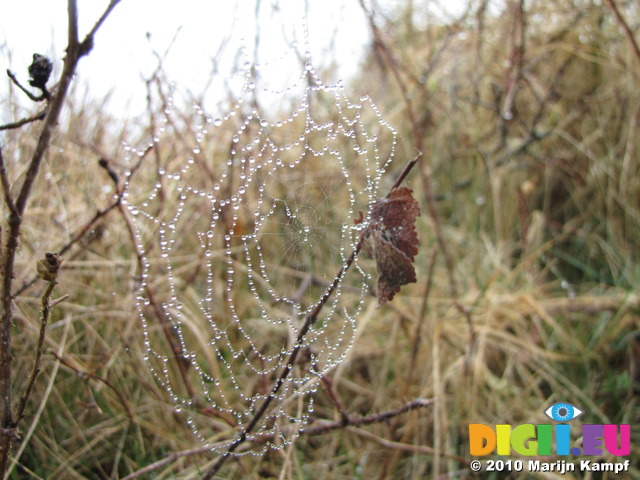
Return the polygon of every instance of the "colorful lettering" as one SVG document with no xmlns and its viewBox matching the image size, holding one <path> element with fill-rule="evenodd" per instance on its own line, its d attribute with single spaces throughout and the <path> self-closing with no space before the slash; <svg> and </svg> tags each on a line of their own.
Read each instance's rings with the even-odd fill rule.
<svg viewBox="0 0 640 480">
<path fill-rule="evenodd" d="M 523 424 L 514 428 L 511 437 L 511 445 L 513 449 L 517 454 L 525 456 L 533 456 L 538 454 L 538 442 L 536 441 L 535 426 L 531 424 Z"/>
<path fill-rule="evenodd" d="M 486 424 L 469 424 L 469 435 L 470 455 L 475 456 L 485 456 L 494 453 L 503 456 L 508 456 L 514 453 L 523 456 L 548 456 L 556 454 L 560 456 L 581 455 L 599 456 L 607 453 L 617 456 L 630 456 L 630 425 L 596 424 L 582 424 L 582 450 L 578 447 L 571 448 L 571 428 L 570 424 L 540 425 L 524 424 L 513 427 L 507 424 L 496 425 L 494 429 Z M 555 452 L 551 448 L 555 439 Z"/>
<path fill-rule="evenodd" d="M 603 432 L 604 444 L 609 454 L 619 456 L 625 456 L 630 455 L 630 425 L 626 424 L 620 425 L 607 424 L 603 426 Z M 617 442 L 618 436 L 617 432 L 619 427 L 620 433 L 620 443 L 618 447 L 618 440 Z"/>
<path fill-rule="evenodd" d="M 552 454 L 552 438 L 553 426 L 548 424 L 540 424 L 542 425 L 537 425 L 538 455 L 546 456 Z"/>
<path fill-rule="evenodd" d="M 556 440 L 556 453 L 559 455 L 570 455 L 570 425 L 566 424 L 556 424 L 555 428 Z"/>
<path fill-rule="evenodd" d="M 510 436 L 511 438 L 511 425 L 496 425 L 497 445 L 497 454 L 506 456 L 510 455 L 511 451 Z"/>
<path fill-rule="evenodd" d="M 603 442 L 603 425 L 596 425 L 584 424 L 582 428 L 583 432 L 583 455 L 601 455 L 603 452 L 602 448 Z"/>
<path fill-rule="evenodd" d="M 486 424 L 470 424 L 469 427 L 470 449 L 470 455 L 475 456 L 483 456 L 491 454 L 494 450 L 496 446 L 496 436 L 494 430 Z"/>
</svg>

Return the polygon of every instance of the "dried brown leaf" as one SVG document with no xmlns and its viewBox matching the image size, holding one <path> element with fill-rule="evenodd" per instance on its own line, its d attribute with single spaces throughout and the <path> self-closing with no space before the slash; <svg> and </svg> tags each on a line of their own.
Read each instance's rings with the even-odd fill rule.
<svg viewBox="0 0 640 480">
<path fill-rule="evenodd" d="M 418 239 L 415 227 L 415 221 L 420 212 L 418 202 L 412 197 L 412 190 L 406 187 L 399 187 L 392 190 L 387 198 L 375 201 L 371 207 L 371 221 L 369 230 L 373 240 L 373 255 L 376 261 L 378 276 L 378 299 L 380 307 L 388 301 L 391 301 L 402 285 L 416 281 L 416 275 L 413 263 L 418 251 Z"/>
</svg>

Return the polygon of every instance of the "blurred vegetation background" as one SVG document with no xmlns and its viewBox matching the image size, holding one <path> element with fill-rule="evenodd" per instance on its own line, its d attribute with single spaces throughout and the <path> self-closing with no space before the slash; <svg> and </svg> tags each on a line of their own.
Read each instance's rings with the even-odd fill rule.
<svg viewBox="0 0 640 480">
<path fill-rule="evenodd" d="M 640 364 L 640 272 L 637 256 L 640 239 L 640 139 L 637 135 L 640 110 L 639 4 L 635 1 L 565 0 L 470 1 L 454 19 L 433 14 L 427 1 L 407 0 L 386 11 L 363 1 L 363 12 L 370 20 L 372 42 L 358 74 L 345 88 L 357 98 L 365 93 L 375 101 L 383 117 L 399 131 L 398 154 L 384 184 L 390 185 L 407 160 L 420 150 L 424 156 L 408 181 L 424 212 L 418 220 L 420 251 L 416 263 L 418 282 L 407 286 L 384 309 L 365 308 L 359 320 L 360 329 L 347 360 L 331 375 L 333 389 L 351 415 L 369 415 L 390 410 L 416 398 L 435 399 L 431 407 L 414 410 L 385 422 L 299 437 L 292 446 L 257 457 L 249 455 L 228 461 L 219 478 L 366 479 L 487 478 L 468 469 L 468 423 L 549 423 L 543 412 L 552 402 L 567 401 L 582 409 L 587 423 L 632 424 L 631 470 L 618 478 L 640 478 L 639 422 Z M 162 119 L 170 81 L 159 71 L 149 85 L 149 116 L 135 125 L 105 115 L 102 104 L 77 88 L 67 104 L 67 114 L 51 146 L 25 218 L 18 261 L 14 347 L 16 392 L 24 390 L 37 336 L 42 282 L 32 284 L 36 263 L 46 251 L 65 251 L 58 293 L 71 297 L 56 307 L 47 334 L 44 366 L 28 408 L 12 479 L 198 478 L 215 457 L 209 453 L 186 454 L 198 444 L 143 361 L 144 342 L 135 305 L 138 265 L 125 213 L 117 207 L 92 219 L 114 202 L 115 185 L 97 161 L 104 158 L 122 180 L 129 145 L 144 145 Z M 166 131 L 173 138 L 146 154 L 129 192 L 156 182 L 155 166 L 180 162 L 191 153 L 198 120 L 186 108 Z M 13 178 L 21 178 L 21 159 L 31 155 L 38 123 L 2 133 L 4 155 Z M 231 132 L 219 131 L 199 143 L 207 158 L 226 158 Z M 336 420 L 340 416 L 328 391 L 320 389 L 316 397 L 315 418 Z M 614 478 L 576 472 L 544 478 Z M 145 474 L 136 472 L 168 456 L 172 461 Z M 533 478 L 533 474 L 515 472 L 490 478 Z"/>
</svg>

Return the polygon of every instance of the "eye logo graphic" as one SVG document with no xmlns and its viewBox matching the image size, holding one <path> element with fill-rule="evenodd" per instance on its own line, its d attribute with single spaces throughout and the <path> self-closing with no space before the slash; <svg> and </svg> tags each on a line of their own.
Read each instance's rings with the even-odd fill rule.
<svg viewBox="0 0 640 480">
<path fill-rule="evenodd" d="M 553 404 L 546 409 L 544 413 L 551 419 L 558 422 L 565 422 L 573 420 L 583 414 L 584 412 L 578 408 L 568 403 L 560 402 Z"/>
<path fill-rule="evenodd" d="M 572 426 L 568 423 L 584 413 L 581 409 L 567 402 L 556 402 L 545 409 L 544 414 L 557 424 L 524 424 L 518 425 L 500 424 L 493 426 L 482 424 L 469 424 L 469 446 L 471 456 L 485 456 L 495 453 L 502 456 L 507 456 L 515 453 L 521 456 L 546 456 L 550 455 L 565 456 L 600 456 L 606 454 L 617 456 L 630 456 L 630 424 L 574 424 L 573 429 L 581 431 L 572 433 Z M 572 438 L 581 438 L 581 445 L 572 447 Z"/>
</svg>

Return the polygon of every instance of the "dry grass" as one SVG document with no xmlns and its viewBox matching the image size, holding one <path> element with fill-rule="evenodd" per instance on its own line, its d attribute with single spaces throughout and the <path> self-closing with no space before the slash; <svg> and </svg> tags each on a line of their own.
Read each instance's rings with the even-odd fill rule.
<svg viewBox="0 0 640 480">
<path fill-rule="evenodd" d="M 512 8 L 495 17 L 478 13 L 450 26 L 407 27 L 400 19 L 381 26 L 398 65 L 391 67 L 372 50 L 371 59 L 358 86 L 376 100 L 385 118 L 400 130 L 402 156 L 419 147 L 426 153 L 421 168 L 432 175 L 436 198 L 426 198 L 422 174 L 408 181 L 422 202 L 434 201 L 454 265 L 459 297 L 451 298 L 450 277 L 434 234 L 434 219 L 425 213 L 417 220 L 422 249 L 416 261 L 418 283 L 405 287 L 389 306 L 377 311 L 373 294 L 358 319 L 358 332 L 347 359 L 331 375 L 335 392 L 352 416 L 388 411 L 418 397 L 434 398 L 434 404 L 381 423 L 298 437 L 292 445 L 259 457 L 249 455 L 229 461 L 220 478 L 343 479 L 468 477 L 468 423 L 548 423 L 542 411 L 554 401 L 568 401 L 585 410 L 589 423 L 632 424 L 632 467 L 626 478 L 640 478 L 638 442 L 640 361 L 638 263 L 640 215 L 637 123 L 640 107 L 637 85 L 640 67 L 622 31 L 605 7 L 585 2 L 580 10 L 561 1 L 528 3 L 525 46 L 512 33 L 518 19 Z M 57 294 L 71 297 L 55 308 L 47 336 L 44 364 L 23 424 L 23 445 L 16 452 L 18 464 L 9 478 L 120 479 L 176 452 L 188 452 L 199 446 L 144 362 L 143 336 L 134 304 L 138 264 L 124 218 L 117 209 L 108 214 L 66 254 Z M 109 157 L 121 175 L 126 154 L 120 142 L 113 148 L 112 122 L 77 97 L 70 105 L 68 128 L 60 130 L 49 151 L 25 218 L 15 285 L 29 281 L 43 252 L 59 250 L 97 211 L 111 204 L 115 190 L 106 172 L 96 164 L 100 154 Z M 16 391 L 22 391 L 32 362 L 43 284 L 37 283 L 17 296 L 14 334 Z M 176 170 L 193 146 L 193 135 L 200 119 L 184 111 L 180 124 L 145 161 L 131 183 L 131 196 L 156 182 L 153 163 L 159 161 Z M 201 453 L 182 456 L 141 478 L 199 478 L 215 456 Z M 21 159 L 32 150 L 37 126 L 29 126 L 6 139 L 2 148 L 13 178 L 21 177 Z M 195 244 L 175 274 L 179 287 L 197 299 L 200 250 Z M 399 70 L 424 130 L 423 145 L 413 145 L 414 132 L 391 68 Z M 214 164 L 226 156 L 232 132 L 220 130 L 200 144 Z M 318 391 L 314 416 L 318 419 L 338 419 L 337 408 L 325 389 Z M 192 211 L 181 220 L 192 229 L 203 211 Z M 335 273 L 325 260 L 315 265 L 319 276 Z M 639 21 L 637 8 L 629 3 L 625 11 L 631 23 Z M 518 88 L 510 101 L 511 77 L 519 67 Z M 275 255 L 293 261 L 281 245 L 273 244 Z M 239 287 L 233 294 L 238 305 L 248 293 Z M 176 193 L 167 190 L 164 202 L 169 209 Z M 331 205 L 326 215 L 340 215 L 338 206 Z M 206 187 L 210 177 L 192 178 Z M 249 388 L 255 380 L 249 376 L 241 379 Z M 513 49 L 522 48 L 522 65 Z M 322 184 L 322 165 L 314 184 Z M 227 424 L 214 421 L 216 433 Z M 167 281 L 157 272 L 156 285 Z"/>
</svg>

